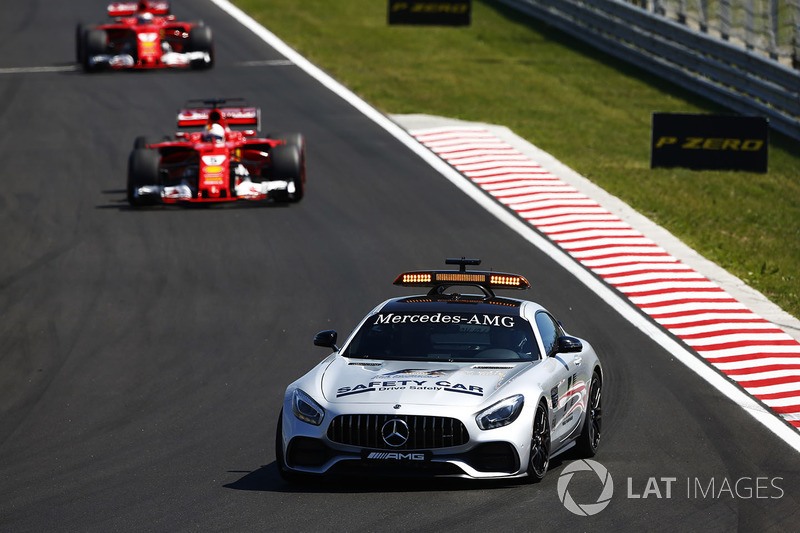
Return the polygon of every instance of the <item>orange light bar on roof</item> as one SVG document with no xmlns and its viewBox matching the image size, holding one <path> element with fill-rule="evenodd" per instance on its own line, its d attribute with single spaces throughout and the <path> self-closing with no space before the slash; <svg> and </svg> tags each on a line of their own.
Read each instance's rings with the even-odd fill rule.
<svg viewBox="0 0 800 533">
<path fill-rule="evenodd" d="M 425 286 L 430 287 L 454 285 L 467 285 L 480 286 L 492 289 L 496 288 L 515 289 L 527 289 L 531 285 L 524 276 L 513 274 L 475 271 L 471 272 L 449 271 L 417 271 L 404 273 L 397 277 L 394 284 L 405 286 Z"/>
<path fill-rule="evenodd" d="M 445 282 L 461 282 L 482 283 L 486 283 L 486 275 L 484 274 L 451 272 L 436 272 L 435 277 L 436 281 Z"/>
<path fill-rule="evenodd" d="M 415 285 L 424 284 L 426 285 L 431 284 L 432 278 L 431 273 L 406 273 L 401 275 L 401 279 L 399 279 L 394 283 L 410 284 Z"/>
<path fill-rule="evenodd" d="M 496 274 L 491 274 L 489 284 L 493 286 L 518 287 L 529 286 L 529 284 L 523 276 L 516 275 Z"/>
</svg>

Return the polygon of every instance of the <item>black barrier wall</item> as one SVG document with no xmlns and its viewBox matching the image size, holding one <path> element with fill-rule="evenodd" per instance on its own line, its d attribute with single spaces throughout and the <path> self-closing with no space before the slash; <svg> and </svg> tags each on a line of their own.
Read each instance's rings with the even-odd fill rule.
<svg viewBox="0 0 800 533">
<path fill-rule="evenodd" d="M 464 26 L 470 24 L 471 14 L 471 0 L 389 0 L 388 19 L 388 24 L 428 25 Z"/>
</svg>

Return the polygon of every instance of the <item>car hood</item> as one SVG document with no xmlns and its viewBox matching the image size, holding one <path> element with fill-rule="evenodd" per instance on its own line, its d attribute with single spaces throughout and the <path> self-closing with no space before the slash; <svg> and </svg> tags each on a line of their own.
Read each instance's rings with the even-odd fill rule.
<svg viewBox="0 0 800 533">
<path fill-rule="evenodd" d="M 398 361 L 366 361 L 337 357 L 326 369 L 322 377 L 322 391 L 327 401 L 334 403 L 352 403 L 450 405 L 478 405 L 504 387 L 515 377 L 532 366 L 532 362 L 518 363 L 466 363 Z"/>
</svg>

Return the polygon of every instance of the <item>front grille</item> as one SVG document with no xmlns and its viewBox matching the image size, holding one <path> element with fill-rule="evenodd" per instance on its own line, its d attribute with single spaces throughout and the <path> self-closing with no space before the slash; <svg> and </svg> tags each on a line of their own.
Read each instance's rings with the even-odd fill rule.
<svg viewBox="0 0 800 533">
<path fill-rule="evenodd" d="M 365 448 L 400 450 L 417 450 L 443 448 L 463 445 L 469 441 L 469 435 L 461 420 L 447 417 L 382 414 L 371 414 L 367 415 L 339 415 L 331 422 L 327 435 L 330 440 L 337 443 Z M 387 422 L 395 419 L 404 421 L 409 429 L 408 440 L 402 446 L 391 446 L 384 442 L 382 435 L 382 429 Z"/>
</svg>

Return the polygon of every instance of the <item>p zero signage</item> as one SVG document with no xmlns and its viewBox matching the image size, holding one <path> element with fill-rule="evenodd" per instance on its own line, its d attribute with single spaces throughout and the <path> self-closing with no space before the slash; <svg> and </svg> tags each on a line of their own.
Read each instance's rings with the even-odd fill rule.
<svg viewBox="0 0 800 533">
<path fill-rule="evenodd" d="M 471 0 L 389 0 L 388 24 L 465 26 L 470 24 L 471 12 Z"/>
<path fill-rule="evenodd" d="M 652 120 L 651 167 L 683 167 L 698 170 L 737 170 L 766 173 L 768 165 L 768 121 L 763 117 L 689 114 L 653 113 Z"/>
</svg>

